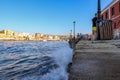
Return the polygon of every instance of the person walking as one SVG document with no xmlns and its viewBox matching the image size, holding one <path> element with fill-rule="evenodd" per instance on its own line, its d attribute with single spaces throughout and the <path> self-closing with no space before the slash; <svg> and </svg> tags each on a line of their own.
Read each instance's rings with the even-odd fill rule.
<svg viewBox="0 0 120 80">
<path fill-rule="evenodd" d="M 92 41 L 93 41 L 97 39 L 97 25 L 96 24 L 97 20 L 97 16 L 98 16 L 96 12 L 94 19 L 93 17 L 92 22 Z"/>
</svg>

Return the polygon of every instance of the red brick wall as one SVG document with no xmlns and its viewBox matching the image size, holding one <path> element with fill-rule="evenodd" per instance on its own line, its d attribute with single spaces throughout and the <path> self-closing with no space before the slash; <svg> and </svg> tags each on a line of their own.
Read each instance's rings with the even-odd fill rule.
<svg viewBox="0 0 120 80">
<path fill-rule="evenodd" d="M 109 13 L 110 15 L 110 20 L 111 18 L 114 22 L 113 25 L 113 29 L 117 29 L 120 28 L 120 17 L 119 6 L 120 0 L 119 1 L 109 8 L 108 10 L 104 11 L 104 13 L 102 13 L 103 20 L 106 20 L 106 12 L 108 12 L 108 20 L 109 18 Z M 111 10 L 114 6 L 114 15 L 112 17 L 112 13 Z M 110 10 L 109 11 L 109 9 L 110 9 Z"/>
<path fill-rule="evenodd" d="M 119 7 L 120 0 L 111 7 L 110 8 L 110 12 L 111 10 L 114 6 L 115 13 L 116 14 L 112 16 L 111 14 L 110 17 L 110 18 L 114 18 L 118 16 L 119 14 L 120 16 Z"/>
<path fill-rule="evenodd" d="M 102 15 L 102 19 L 105 20 L 106 20 L 106 11 L 108 14 L 108 19 L 109 17 L 109 10 L 106 10 Z"/>
</svg>

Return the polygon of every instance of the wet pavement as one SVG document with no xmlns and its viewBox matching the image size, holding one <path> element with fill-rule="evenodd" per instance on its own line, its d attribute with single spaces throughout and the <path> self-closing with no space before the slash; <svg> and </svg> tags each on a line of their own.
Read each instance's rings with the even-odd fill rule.
<svg viewBox="0 0 120 80">
<path fill-rule="evenodd" d="M 81 50 L 80 47 L 80 46 L 77 46 L 74 58 L 73 59 L 73 63 L 70 69 L 69 80 L 120 80 L 120 51 L 118 47 L 114 46 L 111 47 L 112 43 L 110 42 L 111 43 L 107 42 L 109 43 L 103 43 L 107 46 L 106 47 L 105 49 L 103 45 L 101 47 L 99 46 L 93 49 L 94 44 L 90 43 L 88 41 L 88 44 L 83 42 L 84 43 L 80 43 L 77 45 L 82 44 L 83 44 L 82 47 L 83 46 Z M 87 48 L 84 47 L 85 45 L 90 45 L 93 44 L 91 45 L 93 46 L 89 47 L 89 51 L 87 46 Z M 94 45 L 99 44 L 101 45 L 101 43 L 97 43 Z M 117 46 L 119 44 L 118 42 Z"/>
</svg>

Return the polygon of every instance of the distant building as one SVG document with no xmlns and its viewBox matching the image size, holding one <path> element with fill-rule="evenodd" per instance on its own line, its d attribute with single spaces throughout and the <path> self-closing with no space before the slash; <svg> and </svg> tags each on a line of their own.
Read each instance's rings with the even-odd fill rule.
<svg viewBox="0 0 120 80">
<path fill-rule="evenodd" d="M 54 36 L 54 40 L 60 40 L 60 37 L 58 36 Z"/>
<path fill-rule="evenodd" d="M 15 40 L 23 40 L 21 41 L 25 40 L 29 40 L 28 35 L 29 37 L 29 33 L 19 32 L 15 32 L 13 33 Z"/>
<path fill-rule="evenodd" d="M 30 34 L 27 36 L 28 40 L 35 40 L 35 34 Z"/>
<path fill-rule="evenodd" d="M 35 33 L 35 39 L 37 40 L 41 40 L 41 34 L 39 33 Z"/>
<path fill-rule="evenodd" d="M 107 7 L 103 9 L 102 13 L 101 13 L 103 21 L 104 20 L 113 20 L 113 26 L 112 24 L 114 33 L 114 38 L 120 38 L 120 0 L 113 0 Z"/>
<path fill-rule="evenodd" d="M 43 41 L 44 40 L 48 40 L 49 39 L 49 35 L 45 34 L 42 36 Z"/>
<path fill-rule="evenodd" d="M 8 36 L 13 36 L 13 31 L 9 30 L 2 30 L 1 32 L 0 30 L 0 34 L 4 34 Z"/>
<path fill-rule="evenodd" d="M 47 41 L 48 40 L 52 41 L 55 40 L 53 41 L 58 40 L 66 39 L 66 36 L 60 37 L 62 36 L 53 35 L 49 34 L 45 34 L 37 33 L 33 34 L 22 32 L 14 32 L 10 30 L 1 30 L 0 33 L 0 40 L 10 40 L 21 41 L 32 40 L 36 40 L 40 41 L 38 40 Z"/>
<path fill-rule="evenodd" d="M 54 36 L 53 35 L 49 35 L 48 40 L 53 40 L 54 38 Z"/>
<path fill-rule="evenodd" d="M 6 34 L 4 30 L 3 30 L 1 31 L 0 32 L 0 38 L 5 38 L 6 36 Z"/>
<path fill-rule="evenodd" d="M 1 31 L 0 32 L 0 40 L 14 40 L 13 33 L 13 31 L 9 30 L 3 30 Z"/>
</svg>

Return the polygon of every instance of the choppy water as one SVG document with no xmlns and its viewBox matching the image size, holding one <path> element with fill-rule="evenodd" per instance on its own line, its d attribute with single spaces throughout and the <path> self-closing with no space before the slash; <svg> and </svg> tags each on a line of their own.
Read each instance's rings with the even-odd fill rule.
<svg viewBox="0 0 120 80">
<path fill-rule="evenodd" d="M 66 42 L 0 42 L 0 80 L 66 80 L 68 79 L 68 75 L 66 69 L 67 66 L 70 61 L 71 63 L 72 57 L 72 51 L 69 47 L 68 43 Z"/>
</svg>

